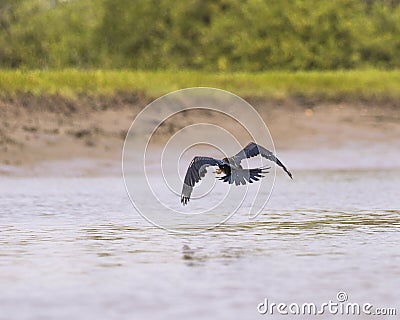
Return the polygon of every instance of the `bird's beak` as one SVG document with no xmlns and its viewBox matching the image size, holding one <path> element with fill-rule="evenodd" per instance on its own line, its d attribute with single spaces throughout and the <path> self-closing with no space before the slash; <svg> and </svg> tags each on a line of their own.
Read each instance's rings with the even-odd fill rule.
<svg viewBox="0 0 400 320">
<path fill-rule="evenodd" d="M 223 173 L 222 172 L 222 170 L 220 169 L 216 169 L 218 170 L 214 171 L 214 173 L 219 174 Z"/>
</svg>

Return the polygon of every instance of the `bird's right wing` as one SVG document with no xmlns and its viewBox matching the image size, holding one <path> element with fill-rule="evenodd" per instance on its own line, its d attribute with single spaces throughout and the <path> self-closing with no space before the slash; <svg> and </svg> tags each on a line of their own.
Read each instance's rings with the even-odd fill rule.
<svg viewBox="0 0 400 320">
<path fill-rule="evenodd" d="M 291 173 L 285 166 L 272 152 L 265 148 L 253 142 L 250 142 L 246 147 L 237 154 L 236 155 L 232 157 L 236 162 L 240 163 L 243 159 L 248 158 L 254 157 L 258 155 L 260 155 L 265 158 L 271 161 L 276 163 L 279 166 L 287 173 L 290 178 L 292 178 L 292 174 Z"/>
<path fill-rule="evenodd" d="M 182 190 L 181 197 L 181 204 L 186 205 L 190 198 L 194 185 L 199 182 L 201 178 L 205 176 L 208 166 L 217 166 L 225 164 L 223 161 L 209 157 L 203 157 L 195 156 L 191 162 L 187 170 Z"/>
</svg>

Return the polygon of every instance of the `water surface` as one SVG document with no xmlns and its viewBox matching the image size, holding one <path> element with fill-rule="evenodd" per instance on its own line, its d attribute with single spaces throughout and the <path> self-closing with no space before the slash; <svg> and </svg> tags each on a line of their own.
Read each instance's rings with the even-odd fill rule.
<svg viewBox="0 0 400 320">
<path fill-rule="evenodd" d="M 0 319 L 198 319 L 203 318 L 226 319 L 254 319 L 262 317 L 257 311 L 257 306 L 265 298 L 275 302 L 321 303 L 336 299 L 337 292 L 345 290 L 351 302 L 368 303 L 381 307 L 399 307 L 400 287 L 400 193 L 398 169 L 366 170 L 305 170 L 296 172 L 294 183 L 279 174 L 270 202 L 257 219 L 249 221 L 238 213 L 224 225 L 209 231 L 195 234 L 174 234 L 152 226 L 135 211 L 128 199 L 121 176 L 74 178 L 70 177 L 44 178 L 2 178 L 0 185 L 0 284 Z M 169 201 L 176 203 L 179 198 L 171 197 Z M 211 193 L 208 197 L 216 197 L 217 193 Z"/>
</svg>

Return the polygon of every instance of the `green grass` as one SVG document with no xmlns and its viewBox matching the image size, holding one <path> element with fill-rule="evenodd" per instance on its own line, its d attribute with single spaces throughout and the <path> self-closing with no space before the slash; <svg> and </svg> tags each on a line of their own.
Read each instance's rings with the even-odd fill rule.
<svg viewBox="0 0 400 320">
<path fill-rule="evenodd" d="M 341 98 L 359 99 L 400 98 L 400 70 L 389 71 L 371 70 L 319 72 L 289 72 L 237 73 L 209 73 L 193 71 L 156 71 L 150 72 L 122 70 L 118 71 L 108 70 L 82 70 L 68 69 L 66 70 L 52 70 L 40 71 L 0 70 L 0 97 L 12 96 L 22 93 L 29 93 L 35 95 L 46 95 L 57 94 L 67 97 L 76 97 L 81 94 L 96 95 L 111 95 L 121 92 L 139 92 L 150 98 L 154 98 L 175 90 L 190 87 L 200 86 L 222 88 L 244 97 L 283 98 L 298 96 L 309 98 L 313 97 L 334 99 Z"/>
</svg>

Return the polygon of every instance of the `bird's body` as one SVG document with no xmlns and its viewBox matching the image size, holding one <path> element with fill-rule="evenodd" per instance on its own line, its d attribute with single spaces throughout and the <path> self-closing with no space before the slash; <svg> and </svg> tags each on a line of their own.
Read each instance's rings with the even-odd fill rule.
<svg viewBox="0 0 400 320">
<path fill-rule="evenodd" d="M 237 154 L 229 158 L 224 158 L 221 160 L 210 157 L 205 157 L 197 156 L 193 158 L 187 170 L 183 186 L 181 197 L 181 204 L 186 205 L 190 199 L 190 196 L 195 185 L 207 172 L 207 166 L 215 166 L 219 168 L 214 173 L 223 174 L 226 176 L 218 177 L 218 179 L 229 184 L 244 185 L 248 182 L 252 183 L 265 176 L 263 174 L 268 172 L 269 167 L 245 169 L 241 166 L 241 162 L 243 159 L 253 157 L 259 155 L 269 160 L 274 162 L 279 166 L 292 178 L 292 175 L 283 164 L 272 152 L 253 142 L 251 142 L 242 150 Z"/>
</svg>

